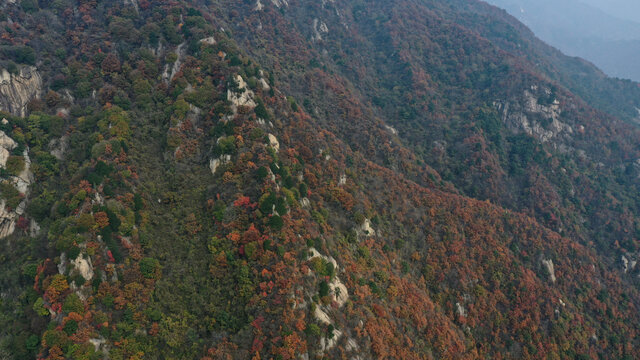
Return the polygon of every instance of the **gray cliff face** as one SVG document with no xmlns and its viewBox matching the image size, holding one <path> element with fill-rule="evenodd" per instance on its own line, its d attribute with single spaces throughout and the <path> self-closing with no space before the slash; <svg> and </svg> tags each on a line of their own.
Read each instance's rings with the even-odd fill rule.
<svg viewBox="0 0 640 360">
<path fill-rule="evenodd" d="M 42 78 L 35 67 L 22 67 L 18 74 L 10 74 L 6 69 L 0 69 L 0 111 L 4 111 L 16 116 L 26 117 L 27 113 L 27 105 L 33 99 L 39 98 L 42 90 Z M 30 171 L 30 160 L 26 149 L 23 154 L 25 162 L 25 169 L 16 176 L 10 176 L 5 179 L 0 178 L 0 181 L 9 183 L 24 195 L 24 200 L 14 209 L 8 208 L 5 200 L 0 195 L 0 239 L 7 237 L 15 231 L 17 221 L 24 213 L 26 208 L 29 189 L 33 177 Z M 17 145 L 15 141 L 0 130 L 0 168 L 6 168 L 6 163 L 10 153 Z M 3 119 L 3 124 L 8 120 Z"/>
<path fill-rule="evenodd" d="M 569 137 L 574 133 L 574 129 L 569 125 L 561 121 L 562 119 L 562 110 L 559 102 L 554 98 L 546 104 L 540 103 L 539 99 L 541 96 L 548 98 L 553 95 L 549 89 L 539 87 L 535 85 L 523 92 L 522 96 L 506 101 L 495 102 L 494 105 L 501 114 L 503 123 L 514 133 L 525 133 L 534 137 L 544 143 L 551 141 L 561 142 L 561 136 Z"/>
<path fill-rule="evenodd" d="M 27 200 L 29 193 L 29 187 L 33 182 L 33 175 L 31 172 L 31 161 L 28 153 L 28 149 L 25 149 L 22 154 L 25 166 L 23 170 L 18 174 L 14 176 L 8 176 L 5 178 L 0 177 L 0 182 L 8 183 L 12 186 L 24 196 L 23 200 L 19 204 L 16 208 L 9 208 L 6 203 L 6 199 L 3 198 L 2 193 L 0 193 L 0 239 L 6 238 L 14 233 L 18 219 L 24 214 L 27 206 Z M 17 145 L 17 143 L 0 130 L 0 157 L 4 154 L 9 154 Z M 6 169 L 6 158 L 4 162 L 0 161 L 0 169 Z"/>
<path fill-rule="evenodd" d="M 17 116 L 23 117 L 27 115 L 27 105 L 32 99 L 39 98 L 42 90 L 42 79 L 36 68 L 28 66 L 21 68 L 18 74 L 11 74 L 5 69 L 0 70 L 0 111 L 5 111 Z"/>
</svg>

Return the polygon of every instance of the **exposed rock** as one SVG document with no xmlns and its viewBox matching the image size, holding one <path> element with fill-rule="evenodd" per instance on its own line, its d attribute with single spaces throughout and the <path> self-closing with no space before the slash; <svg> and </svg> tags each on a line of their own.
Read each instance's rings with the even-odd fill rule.
<svg viewBox="0 0 640 360">
<path fill-rule="evenodd" d="M 66 253 L 63 252 L 60 257 L 60 261 L 58 265 L 57 264 L 58 273 L 60 274 L 64 274 L 66 270 L 67 262 L 67 257 Z"/>
<path fill-rule="evenodd" d="M 262 89 L 266 91 L 270 90 L 270 87 L 266 80 L 264 78 L 260 78 L 258 81 L 262 87 Z"/>
<path fill-rule="evenodd" d="M 165 83 L 169 83 L 174 77 L 179 70 L 182 64 L 183 59 L 186 54 L 184 47 L 185 41 L 177 46 L 176 51 L 177 58 L 172 67 L 171 68 L 171 72 L 169 73 L 170 68 L 169 64 L 166 64 L 162 77 Z"/>
<path fill-rule="evenodd" d="M 333 265 L 335 270 L 337 271 L 339 267 L 336 260 L 332 257 L 323 255 L 318 252 L 315 248 L 310 248 L 309 250 L 310 254 L 309 259 L 314 259 L 312 258 L 318 257 L 322 258 L 328 262 L 331 262 Z"/>
<path fill-rule="evenodd" d="M 346 351 L 356 351 L 360 348 L 359 347 L 357 343 L 354 338 L 349 338 L 347 341 L 345 348 Z"/>
<path fill-rule="evenodd" d="M 280 147 L 279 143 L 276 137 L 272 134 L 268 134 L 269 144 L 276 152 L 278 152 Z"/>
<path fill-rule="evenodd" d="M 93 277 L 94 273 L 90 257 L 86 259 L 81 255 L 74 260 L 70 263 L 74 266 L 74 268 L 78 270 L 80 274 L 86 281 L 90 281 Z"/>
<path fill-rule="evenodd" d="M 28 148 L 23 151 L 24 163 L 24 168 L 18 176 L 10 176 L 8 179 L 18 191 L 24 195 L 24 198 L 15 209 L 7 209 L 5 199 L 0 199 L 0 239 L 5 238 L 12 234 L 15 230 L 16 224 L 18 220 L 25 212 L 29 187 L 33 180 L 33 175 L 30 171 L 31 162 L 28 153 Z M 0 150 L 3 149 L 6 151 L 0 151 L 0 157 L 4 157 L 9 149 L 13 149 L 17 144 L 14 140 L 7 136 L 4 132 L 0 131 Z M 6 158 L 1 166 L 4 167 L 6 164 Z"/>
<path fill-rule="evenodd" d="M 106 340 L 102 337 L 98 338 L 95 338 L 89 339 L 89 343 L 90 343 L 93 345 L 96 352 L 99 352 L 103 350 L 102 347 L 106 344 Z"/>
<path fill-rule="evenodd" d="M 556 279 L 554 269 L 554 265 L 552 260 L 542 259 L 542 264 L 545 268 L 547 272 L 552 283 L 556 283 Z"/>
<path fill-rule="evenodd" d="M 210 37 L 204 38 L 198 41 L 201 43 L 207 44 L 210 45 L 215 45 L 216 43 L 215 37 L 211 36 Z"/>
<path fill-rule="evenodd" d="M 2 131 L 0 129 L 0 168 L 6 168 L 6 163 L 10 155 L 12 150 L 18 145 L 15 141 L 8 136 Z"/>
<path fill-rule="evenodd" d="M 52 139 L 49 144 L 50 154 L 59 160 L 62 160 L 65 152 L 68 147 L 68 142 L 69 138 L 65 135 L 59 139 Z"/>
<path fill-rule="evenodd" d="M 338 185 L 341 186 L 345 185 L 347 180 L 347 178 L 345 174 L 341 174 L 340 179 L 339 177 Z"/>
<path fill-rule="evenodd" d="M 456 311 L 459 316 L 463 317 L 467 317 L 467 313 L 464 307 L 458 302 L 456 304 Z"/>
<path fill-rule="evenodd" d="M 331 339 L 323 337 L 320 341 L 321 348 L 323 352 L 324 352 L 331 349 L 336 346 L 338 341 L 341 337 L 342 335 L 342 331 L 335 329 L 333 331 L 333 336 Z"/>
<path fill-rule="evenodd" d="M 316 306 L 314 313 L 315 318 L 319 320 L 321 322 L 327 325 L 331 324 L 332 322 L 329 316 L 322 310 L 320 306 Z"/>
<path fill-rule="evenodd" d="M 93 201 L 91 202 L 94 204 L 104 205 L 104 199 L 96 190 Z"/>
<path fill-rule="evenodd" d="M 288 6 L 288 0 L 271 0 L 271 1 L 275 6 L 279 8 L 283 6 Z"/>
<path fill-rule="evenodd" d="M 41 228 L 37 222 L 33 219 L 31 219 L 29 227 L 29 233 L 31 237 L 36 237 L 40 234 Z"/>
<path fill-rule="evenodd" d="M 10 235 L 15 231 L 15 225 L 18 217 L 15 211 L 9 211 L 6 207 L 5 200 L 0 198 L 0 239 L 5 238 Z"/>
<path fill-rule="evenodd" d="M 23 153 L 24 163 L 24 168 L 18 176 L 14 176 L 10 178 L 20 193 L 27 195 L 29 186 L 33 180 L 33 176 L 30 170 L 31 161 L 28 155 L 28 149 L 25 149 Z"/>
<path fill-rule="evenodd" d="M 627 273 L 629 269 L 629 260 L 623 255 L 622 254 L 621 260 L 623 265 L 623 269 L 624 273 Z"/>
<path fill-rule="evenodd" d="M 36 68 L 28 66 L 20 69 L 18 74 L 11 74 L 5 69 L 0 70 L 0 110 L 5 111 L 17 116 L 25 117 L 27 114 L 27 105 L 33 98 L 39 98 L 42 90 L 42 79 Z"/>
<path fill-rule="evenodd" d="M 306 197 L 305 197 L 300 200 L 301 207 L 302 206 L 304 208 L 308 208 L 310 206 L 310 202 L 308 198 Z"/>
<path fill-rule="evenodd" d="M 398 131 L 394 128 L 388 125 L 385 125 L 385 128 L 389 131 L 394 135 L 397 135 L 398 133 Z"/>
<path fill-rule="evenodd" d="M 56 110 L 56 115 L 63 118 L 68 119 L 70 115 L 70 110 L 67 108 L 65 108 L 61 107 Z"/>
<path fill-rule="evenodd" d="M 334 276 L 333 280 L 329 283 L 329 287 L 331 291 L 331 295 L 338 306 L 341 307 L 345 304 L 349 297 L 348 291 L 346 286 L 342 283 L 338 276 Z"/>
<path fill-rule="evenodd" d="M 560 121 L 560 117 L 562 112 L 559 101 L 554 99 L 550 104 L 540 104 L 533 92 L 543 92 L 545 96 L 551 96 L 550 90 L 544 89 L 539 90 L 535 85 L 530 90 L 525 90 L 521 98 L 510 101 L 493 103 L 502 114 L 502 120 L 512 132 L 517 133 L 523 132 L 527 134 L 535 137 L 542 142 L 547 142 L 556 137 L 561 133 L 565 132 L 569 134 L 573 133 L 572 127 Z"/>
<path fill-rule="evenodd" d="M 322 40 L 322 35 L 328 33 L 329 31 L 327 26 L 326 23 L 319 21 L 317 18 L 313 20 L 313 30 L 314 34 L 311 40 L 318 41 Z"/>
<path fill-rule="evenodd" d="M 341 281 L 337 275 L 335 275 L 329 284 L 329 288 L 331 291 L 330 295 L 333 301 L 340 307 L 344 305 L 349 298 L 348 289 Z M 332 263 L 333 266 L 336 272 L 338 271 L 339 267 L 336 260 L 330 256 L 325 256 L 319 253 L 315 248 L 310 248 L 310 254 L 309 259 L 312 259 L 318 257 L 323 259 L 328 262 Z"/>
<path fill-rule="evenodd" d="M 254 11 L 260 11 L 264 9 L 264 5 L 262 4 L 260 0 L 257 0 L 256 7 L 255 5 Z"/>
<path fill-rule="evenodd" d="M 371 227 L 371 223 L 369 219 L 365 219 L 362 225 L 357 229 L 356 228 L 356 233 L 359 235 L 370 236 L 374 236 L 376 235 L 376 231 Z"/>
<path fill-rule="evenodd" d="M 62 91 L 64 99 L 68 102 L 68 103 L 73 104 L 75 99 L 74 98 L 69 89 L 65 89 Z"/>
<path fill-rule="evenodd" d="M 247 86 L 244 80 L 240 75 L 236 75 L 235 80 L 238 86 L 239 92 L 234 92 L 229 89 L 227 93 L 227 98 L 231 103 L 234 114 L 237 113 L 238 107 L 243 106 L 253 108 L 255 108 L 257 105 L 253 99 L 254 97 L 254 92 L 247 88 Z"/>
<path fill-rule="evenodd" d="M 219 166 L 224 164 L 230 161 L 232 156 L 228 155 L 223 155 L 216 159 L 211 159 L 209 165 L 212 174 L 215 174 L 216 171 Z"/>
</svg>

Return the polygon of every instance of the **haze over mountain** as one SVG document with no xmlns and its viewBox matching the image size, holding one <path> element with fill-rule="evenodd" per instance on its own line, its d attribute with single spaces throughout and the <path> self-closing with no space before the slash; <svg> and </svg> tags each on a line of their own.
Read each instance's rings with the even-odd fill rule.
<svg viewBox="0 0 640 360">
<path fill-rule="evenodd" d="M 529 28 L 504 11 L 478 0 L 17 0 L 0 2 L 0 360 L 161 360 L 488 359 L 637 359 L 640 342 L 640 89 L 638 82 L 609 77 L 585 59 L 568 56 L 538 39 Z"/>
<path fill-rule="evenodd" d="M 600 9 L 607 13 L 618 17 L 624 19 L 640 22 L 640 2 L 633 0 L 580 0 L 584 3 Z"/>
<path fill-rule="evenodd" d="M 538 37 L 569 55 L 581 57 L 592 62 L 611 76 L 636 80 L 640 80 L 640 64 L 637 60 L 640 56 L 640 6 L 637 2 L 630 2 L 623 0 L 608 2 L 596 0 L 486 0 L 490 3 L 505 9 L 533 30 Z"/>
</svg>

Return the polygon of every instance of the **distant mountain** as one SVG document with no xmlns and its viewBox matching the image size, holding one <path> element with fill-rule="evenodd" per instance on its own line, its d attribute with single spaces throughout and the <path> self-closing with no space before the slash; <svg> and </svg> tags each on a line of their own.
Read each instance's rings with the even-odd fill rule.
<svg viewBox="0 0 640 360">
<path fill-rule="evenodd" d="M 487 0 L 487 2 L 505 9 L 510 13 L 532 29 L 538 37 L 561 50 L 569 55 L 581 57 L 592 62 L 611 76 L 640 80 L 640 65 L 637 60 L 640 56 L 640 22 L 636 22 L 627 17 L 618 17 L 595 6 L 587 4 L 579 0 L 562 0 L 558 1 L 542 0 L 537 1 L 525 0 Z M 606 5 L 609 10 L 616 7 L 611 5 Z"/>
<path fill-rule="evenodd" d="M 607 13 L 623 19 L 631 20 L 636 22 L 640 22 L 640 3 L 636 0 L 580 0 L 584 3 L 589 4 L 592 6 L 600 9 Z"/>
</svg>

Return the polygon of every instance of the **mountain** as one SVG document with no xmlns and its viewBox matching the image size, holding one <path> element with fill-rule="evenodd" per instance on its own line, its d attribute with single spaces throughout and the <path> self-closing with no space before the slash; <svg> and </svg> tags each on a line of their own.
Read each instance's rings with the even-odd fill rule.
<svg viewBox="0 0 640 360">
<path fill-rule="evenodd" d="M 608 1 L 592 0 L 582 0 L 583 2 L 599 9 L 622 19 L 633 20 L 631 21 L 640 22 L 640 4 L 634 1 L 630 0 L 612 0 Z"/>
<path fill-rule="evenodd" d="M 0 4 L 0 75 L 0 239 L 0 359 L 379 359 L 576 358 L 633 359 L 639 344 L 640 130 L 637 123 L 640 89 L 636 82 L 610 78 L 585 60 L 568 57 L 536 38 L 530 30 L 504 11 L 476 0 L 355 0 L 159 1 L 25 0 Z"/>
<path fill-rule="evenodd" d="M 569 55 L 578 56 L 591 61 L 611 76 L 631 79 L 636 81 L 640 80 L 640 69 L 634 59 L 640 54 L 640 22 L 614 16 L 593 5 L 589 5 L 577 0 L 551 1 L 539 1 L 533 2 L 522 0 L 493 0 L 489 3 L 505 9 L 533 30 L 540 38 Z M 608 6 L 606 11 L 610 11 L 614 8 L 625 8 L 621 5 Z"/>
</svg>

